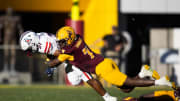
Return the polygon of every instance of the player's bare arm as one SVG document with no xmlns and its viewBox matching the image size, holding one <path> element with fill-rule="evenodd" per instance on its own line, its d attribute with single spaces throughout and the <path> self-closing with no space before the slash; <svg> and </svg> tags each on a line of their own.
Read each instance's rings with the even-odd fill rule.
<svg viewBox="0 0 180 101">
<path fill-rule="evenodd" d="M 56 58 L 56 59 L 51 60 L 47 62 L 48 66 L 50 67 L 54 67 L 62 63 Z"/>
<path fill-rule="evenodd" d="M 59 57 L 60 51 L 59 50 L 56 50 L 53 55 L 57 57 L 58 55 Z"/>
<path fill-rule="evenodd" d="M 47 63 L 49 67 L 53 67 L 58 65 L 67 60 L 71 61 L 75 59 L 74 58 L 72 55 L 64 54 L 59 54 L 59 52 L 56 53 L 60 55 L 57 56 L 57 58 L 51 60 L 47 62 Z"/>
</svg>

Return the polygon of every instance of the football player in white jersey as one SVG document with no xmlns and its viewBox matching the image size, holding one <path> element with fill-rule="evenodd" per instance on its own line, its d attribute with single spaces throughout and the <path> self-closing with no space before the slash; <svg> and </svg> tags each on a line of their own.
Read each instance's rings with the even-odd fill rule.
<svg viewBox="0 0 180 101">
<path fill-rule="evenodd" d="M 56 37 L 54 35 L 50 35 L 44 32 L 38 33 L 36 33 L 31 31 L 27 31 L 23 33 L 20 38 L 20 45 L 22 50 L 25 51 L 29 51 L 43 53 L 51 55 L 54 55 L 55 51 L 58 50 L 58 49 L 56 41 Z"/>
<path fill-rule="evenodd" d="M 54 57 L 52 56 L 57 56 L 55 55 L 58 49 L 58 46 L 56 42 L 56 38 L 53 34 L 49 34 L 44 32 L 36 33 L 31 31 L 27 31 L 23 33 L 20 38 L 20 45 L 22 50 L 25 51 L 33 53 L 39 53 L 46 54 L 50 59 Z M 72 70 L 69 70 L 72 72 L 69 72 L 68 71 L 67 76 L 72 85 L 78 85 L 81 81 L 82 78 L 83 81 L 87 82 L 88 78 L 90 79 L 92 78 L 90 74 L 89 73 L 85 73 L 88 75 L 84 76 L 79 76 L 83 74 L 83 71 L 82 73 L 76 70 L 78 69 L 75 69 L 74 71 L 75 66 L 73 66 Z M 47 68 L 47 72 L 49 76 L 53 73 L 53 68 L 49 68 L 48 70 Z M 65 64 L 65 67 L 67 67 L 67 64 Z M 81 77 L 82 77 L 81 80 L 80 77 Z M 87 76 L 89 77 L 86 77 Z"/>
<path fill-rule="evenodd" d="M 60 47 L 57 47 L 60 45 L 57 45 L 56 38 L 53 34 L 49 34 L 44 32 L 36 33 L 32 31 L 27 31 L 23 33 L 20 38 L 20 45 L 22 50 L 25 51 L 32 53 L 39 53 L 46 54 L 50 59 L 57 56 L 56 53 L 57 55 L 59 51 L 58 51 Z M 82 71 L 78 68 L 74 66 L 71 66 L 73 67 L 67 70 L 69 71 L 66 71 L 68 79 L 72 85 L 79 85 L 82 80 L 85 82 L 86 82 L 91 86 L 102 96 L 105 101 L 117 101 L 117 98 L 109 95 L 102 86 L 101 83 L 100 84 L 98 80 L 92 78 L 91 74 Z M 48 75 L 52 75 L 54 69 L 52 68 L 48 68 L 46 72 L 47 72 Z M 66 63 L 65 65 L 65 68 L 68 67 Z M 102 89 L 100 90 L 96 90 L 100 88 Z M 99 84 L 99 88 L 97 87 Z"/>
</svg>

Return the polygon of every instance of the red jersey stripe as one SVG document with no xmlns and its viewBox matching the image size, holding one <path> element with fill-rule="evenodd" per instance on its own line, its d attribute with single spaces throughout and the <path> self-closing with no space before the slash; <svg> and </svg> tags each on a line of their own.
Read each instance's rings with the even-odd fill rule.
<svg viewBox="0 0 180 101">
<path fill-rule="evenodd" d="M 45 54 L 47 49 L 48 43 L 49 42 L 46 42 L 46 44 L 44 52 Z"/>
<path fill-rule="evenodd" d="M 92 79 L 88 76 L 88 73 L 87 75 L 84 71 L 83 73 L 88 79 L 88 80 Z"/>
<path fill-rule="evenodd" d="M 51 47 L 51 43 L 49 41 L 49 45 L 47 53 L 49 53 Z"/>
</svg>

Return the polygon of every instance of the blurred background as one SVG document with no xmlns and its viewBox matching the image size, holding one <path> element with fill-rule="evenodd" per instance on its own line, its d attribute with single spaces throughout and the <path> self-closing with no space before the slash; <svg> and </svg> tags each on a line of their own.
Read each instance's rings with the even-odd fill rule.
<svg viewBox="0 0 180 101">
<path fill-rule="evenodd" d="M 75 29 L 76 33 L 81 35 L 89 46 L 96 52 L 102 54 L 103 56 L 111 58 L 115 60 L 119 66 L 120 70 L 130 76 L 136 76 L 140 70 L 142 65 L 147 64 L 159 72 L 161 76 L 168 74 L 175 83 L 180 85 L 180 61 L 179 57 L 180 41 L 180 8 L 178 4 L 180 4 L 180 0 L 0 0 L 0 72 L 0 84 L 33 84 L 38 83 L 59 84 L 63 85 L 67 84 L 69 85 L 63 70 L 58 68 L 56 72 L 52 78 L 48 78 L 44 71 L 48 66 L 44 64 L 46 56 L 37 54 L 31 56 L 27 56 L 26 53 L 22 52 L 19 47 L 19 36 L 24 31 L 31 30 L 37 32 L 45 32 L 55 34 L 59 28 L 65 25 L 71 26 Z"/>
</svg>

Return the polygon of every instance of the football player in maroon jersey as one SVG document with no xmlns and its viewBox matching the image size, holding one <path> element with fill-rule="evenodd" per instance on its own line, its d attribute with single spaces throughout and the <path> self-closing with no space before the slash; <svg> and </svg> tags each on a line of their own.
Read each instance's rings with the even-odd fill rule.
<svg viewBox="0 0 180 101">
<path fill-rule="evenodd" d="M 58 39 L 59 44 L 61 48 L 59 51 L 59 56 L 55 59 L 49 62 L 49 66 L 53 66 L 59 63 L 63 62 L 67 60 L 73 65 L 74 65 L 83 71 L 96 74 L 97 76 L 102 78 L 108 82 L 120 88 L 125 92 L 129 92 L 135 87 L 143 87 L 157 85 L 161 85 L 172 86 L 171 82 L 165 77 L 163 77 L 159 79 L 159 75 L 158 75 L 154 72 L 148 67 L 143 67 L 139 75 L 133 78 L 129 77 L 125 74 L 121 72 L 120 71 L 118 67 L 113 60 L 106 58 L 103 57 L 99 54 L 94 53 L 86 44 L 82 38 L 78 35 L 76 35 L 73 29 L 73 28 L 66 26 L 59 29 L 56 34 L 56 38 Z M 149 76 L 154 78 L 159 80 L 149 80 L 141 79 L 146 76 Z M 101 92 L 103 96 L 103 93 L 105 92 L 98 91 Z M 100 90 L 102 89 L 98 89 L 96 90 Z"/>
</svg>

